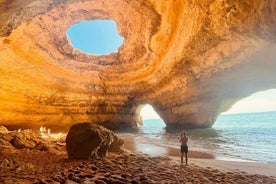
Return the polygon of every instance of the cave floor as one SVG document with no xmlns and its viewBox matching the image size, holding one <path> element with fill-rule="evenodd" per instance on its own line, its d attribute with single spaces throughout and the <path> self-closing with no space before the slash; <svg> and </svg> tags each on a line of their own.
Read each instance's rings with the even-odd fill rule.
<svg viewBox="0 0 276 184">
<path fill-rule="evenodd" d="M 257 175 L 250 175 L 245 173 L 231 172 L 222 172 L 216 169 L 208 168 L 202 168 L 192 164 L 188 166 L 177 164 L 168 157 L 152 156 L 144 154 L 135 154 L 128 151 L 121 153 L 110 153 L 105 157 L 92 160 L 68 160 L 65 145 L 58 145 L 58 149 L 47 151 L 42 151 L 38 150 L 2 148 L 0 152 L 0 182 L 3 183 L 86 183 L 188 183 L 186 182 L 195 183 L 276 183 L 276 179 L 272 177 Z"/>
</svg>

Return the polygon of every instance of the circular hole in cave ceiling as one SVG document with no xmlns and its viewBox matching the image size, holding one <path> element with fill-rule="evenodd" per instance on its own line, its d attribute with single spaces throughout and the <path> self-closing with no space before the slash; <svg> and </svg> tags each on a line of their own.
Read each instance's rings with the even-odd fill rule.
<svg viewBox="0 0 276 184">
<path fill-rule="evenodd" d="M 117 52 L 119 47 L 123 44 L 124 38 L 119 35 L 117 29 L 116 22 L 112 20 L 95 20 L 91 21 L 83 21 L 72 25 L 68 28 L 66 32 L 67 36 L 71 43 L 74 48 L 79 50 L 87 54 L 104 55 L 112 53 Z"/>
</svg>

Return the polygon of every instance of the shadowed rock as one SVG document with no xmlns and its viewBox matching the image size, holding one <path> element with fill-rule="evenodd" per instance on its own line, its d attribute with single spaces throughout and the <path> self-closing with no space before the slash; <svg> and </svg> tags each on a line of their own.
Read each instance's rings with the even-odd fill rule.
<svg viewBox="0 0 276 184">
<path fill-rule="evenodd" d="M 91 158 L 102 157 L 106 155 L 108 151 L 112 152 L 116 152 L 120 151 L 123 141 L 117 137 L 114 133 L 107 129 L 101 126 L 95 124 L 89 123 L 80 123 L 72 126 L 70 129 L 66 138 L 66 147 L 68 154 L 69 158 L 74 159 L 87 159 Z"/>
</svg>

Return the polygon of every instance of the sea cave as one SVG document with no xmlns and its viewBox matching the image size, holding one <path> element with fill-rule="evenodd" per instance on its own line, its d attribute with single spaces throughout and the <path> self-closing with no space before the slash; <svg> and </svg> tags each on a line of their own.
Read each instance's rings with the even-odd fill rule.
<svg viewBox="0 0 276 184">
<path fill-rule="evenodd" d="M 181 182 L 199 183 L 232 182 L 225 174 L 212 170 L 211 174 L 198 180 L 194 178 L 184 178 L 171 170 L 169 176 L 158 177 L 153 173 L 163 173 L 165 167 L 174 165 L 164 158 L 161 165 L 151 157 L 125 153 L 108 156 L 102 160 L 96 159 L 107 154 L 109 148 L 120 153 L 123 142 L 109 131 L 140 127 L 143 123 L 140 111 L 146 104 L 150 105 L 170 130 L 190 130 L 211 128 L 220 114 L 230 109 L 236 102 L 257 92 L 276 88 L 276 0 L 181 0 L 167 1 L 145 0 L 73 0 L 67 1 L 9 0 L 0 0 L 0 155 L 0 182 L 5 183 L 83 183 L 87 182 L 110 183 L 151 183 L 158 182 L 173 183 L 171 174 Z M 68 30 L 78 24 L 99 21 L 111 21 L 116 34 L 120 40 L 113 49 L 102 53 L 85 51 L 77 47 L 70 37 Z M 97 148 L 97 152 L 88 152 L 88 156 L 74 155 L 76 150 L 81 151 L 75 138 L 82 137 L 73 128 L 86 130 L 100 125 L 104 136 L 110 140 L 104 145 L 107 149 Z M 198 171 L 196 167 L 189 166 L 179 172 L 186 176 L 199 172 L 204 176 L 205 169 Z M 87 158 L 89 163 L 68 161 L 65 148 L 68 152 L 68 158 Z M 275 182 L 275 178 L 260 177 L 261 183 Z M 193 154 L 213 158 L 212 154 L 193 152 Z M 246 175 L 246 182 L 251 183 L 258 180 Z M 239 173 L 234 173 L 232 177 L 241 178 Z M 132 146 L 126 138 L 124 143 Z M 112 43 L 108 40 L 104 40 L 104 44 Z M 79 173 L 89 173 L 85 177 Z M 149 177 L 141 175 L 147 172 Z M 54 171 L 58 175 L 50 175 Z"/>
</svg>

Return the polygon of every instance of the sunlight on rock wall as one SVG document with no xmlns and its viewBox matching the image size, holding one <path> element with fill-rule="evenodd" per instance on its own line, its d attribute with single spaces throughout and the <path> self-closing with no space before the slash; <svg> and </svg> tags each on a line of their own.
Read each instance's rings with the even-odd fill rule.
<svg viewBox="0 0 276 184">
<path fill-rule="evenodd" d="M 26 127 L 38 127 L 44 125 L 54 130 L 67 130 L 73 124 L 77 122 L 97 122 L 112 128 L 135 126 L 142 122 L 136 109 L 143 104 L 151 104 L 168 126 L 181 126 L 189 128 L 204 127 L 210 127 L 220 113 L 230 108 L 233 103 L 257 91 L 276 87 L 275 69 L 276 2 L 259 0 L 231 1 L 216 0 L 212 1 L 187 1 L 179 0 L 171 1 L 139 0 L 135 1 L 117 0 L 82 1 L 76 0 L 54 2 L 46 0 L 42 2 L 35 0 L 21 1 L 17 0 L 12 2 L 4 0 L 0 4 L 0 123 L 11 128 Z M 116 21 L 119 34 L 124 37 L 124 42 L 117 53 L 99 56 L 85 54 L 73 48 L 67 39 L 66 32 L 68 27 L 82 20 L 111 19 Z"/>
</svg>

